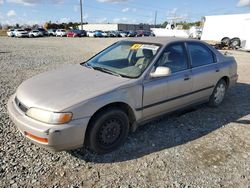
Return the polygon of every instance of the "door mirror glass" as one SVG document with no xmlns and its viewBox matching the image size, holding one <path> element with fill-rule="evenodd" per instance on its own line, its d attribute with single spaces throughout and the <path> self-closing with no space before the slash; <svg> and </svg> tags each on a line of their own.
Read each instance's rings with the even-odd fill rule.
<svg viewBox="0 0 250 188">
<path fill-rule="evenodd" d="M 167 67 L 163 67 L 159 66 L 160 67 L 157 67 L 155 71 L 151 73 L 150 72 L 150 76 L 153 78 L 164 77 L 171 75 L 171 69 Z"/>
</svg>

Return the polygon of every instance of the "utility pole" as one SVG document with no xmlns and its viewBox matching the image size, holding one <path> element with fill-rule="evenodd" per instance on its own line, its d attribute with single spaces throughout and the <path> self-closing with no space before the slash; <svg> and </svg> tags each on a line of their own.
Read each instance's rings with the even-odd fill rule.
<svg viewBox="0 0 250 188">
<path fill-rule="evenodd" d="M 82 0 L 80 0 L 80 5 L 81 19 L 81 30 L 83 30 L 83 11 L 82 4 Z"/>
<path fill-rule="evenodd" d="M 157 11 L 155 11 L 155 17 L 154 22 L 154 26 L 156 29 L 157 19 Z"/>
</svg>

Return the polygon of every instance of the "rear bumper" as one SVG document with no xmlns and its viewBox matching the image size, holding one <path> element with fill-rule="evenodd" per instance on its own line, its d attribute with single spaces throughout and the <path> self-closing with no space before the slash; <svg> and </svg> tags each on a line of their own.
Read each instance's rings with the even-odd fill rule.
<svg viewBox="0 0 250 188">
<path fill-rule="evenodd" d="M 7 106 L 10 117 L 17 127 L 22 134 L 36 144 L 43 147 L 56 151 L 68 150 L 73 149 L 79 148 L 83 146 L 85 134 L 89 120 L 89 118 L 81 119 L 77 120 L 73 120 L 67 124 L 57 125 L 52 125 L 39 122 L 28 117 L 17 107 L 12 97 L 8 102 Z M 41 142 L 36 139 L 36 137 L 46 139 L 48 142 Z M 32 137 L 28 135 L 35 135 Z"/>
</svg>

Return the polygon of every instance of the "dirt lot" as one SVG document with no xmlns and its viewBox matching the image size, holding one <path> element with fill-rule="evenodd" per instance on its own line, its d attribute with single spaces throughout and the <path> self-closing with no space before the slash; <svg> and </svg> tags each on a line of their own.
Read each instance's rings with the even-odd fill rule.
<svg viewBox="0 0 250 188">
<path fill-rule="evenodd" d="M 19 39 L 0 37 L 0 187 L 182 187 L 250 187 L 250 53 L 240 52 L 232 52 L 238 61 L 239 82 L 229 93 L 223 105 L 216 109 L 210 108 L 205 105 L 181 113 L 170 115 L 153 122 L 149 123 L 130 135 L 126 143 L 118 150 L 110 154 L 99 156 L 83 150 L 57 153 L 49 152 L 34 145 L 29 141 L 22 137 L 8 117 L 6 110 L 6 104 L 9 97 L 13 94 L 20 83 L 28 78 L 39 73 L 69 64 L 80 63 L 116 40 L 116 39 L 84 39 L 52 38 L 28 39 Z"/>
</svg>

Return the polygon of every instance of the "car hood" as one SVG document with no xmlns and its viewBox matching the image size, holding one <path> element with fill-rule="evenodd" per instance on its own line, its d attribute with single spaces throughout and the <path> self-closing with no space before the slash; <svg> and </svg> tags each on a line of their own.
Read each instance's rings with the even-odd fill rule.
<svg viewBox="0 0 250 188">
<path fill-rule="evenodd" d="M 22 83 L 17 90 L 16 95 L 20 102 L 28 108 L 33 107 L 39 108 L 56 112 L 62 111 L 67 108 L 84 101 L 113 90 L 127 83 L 131 79 L 119 77 L 88 68 L 80 65 L 73 65 L 75 66 L 66 67 L 62 69 L 54 71 L 43 73 L 32 78 Z"/>
</svg>

